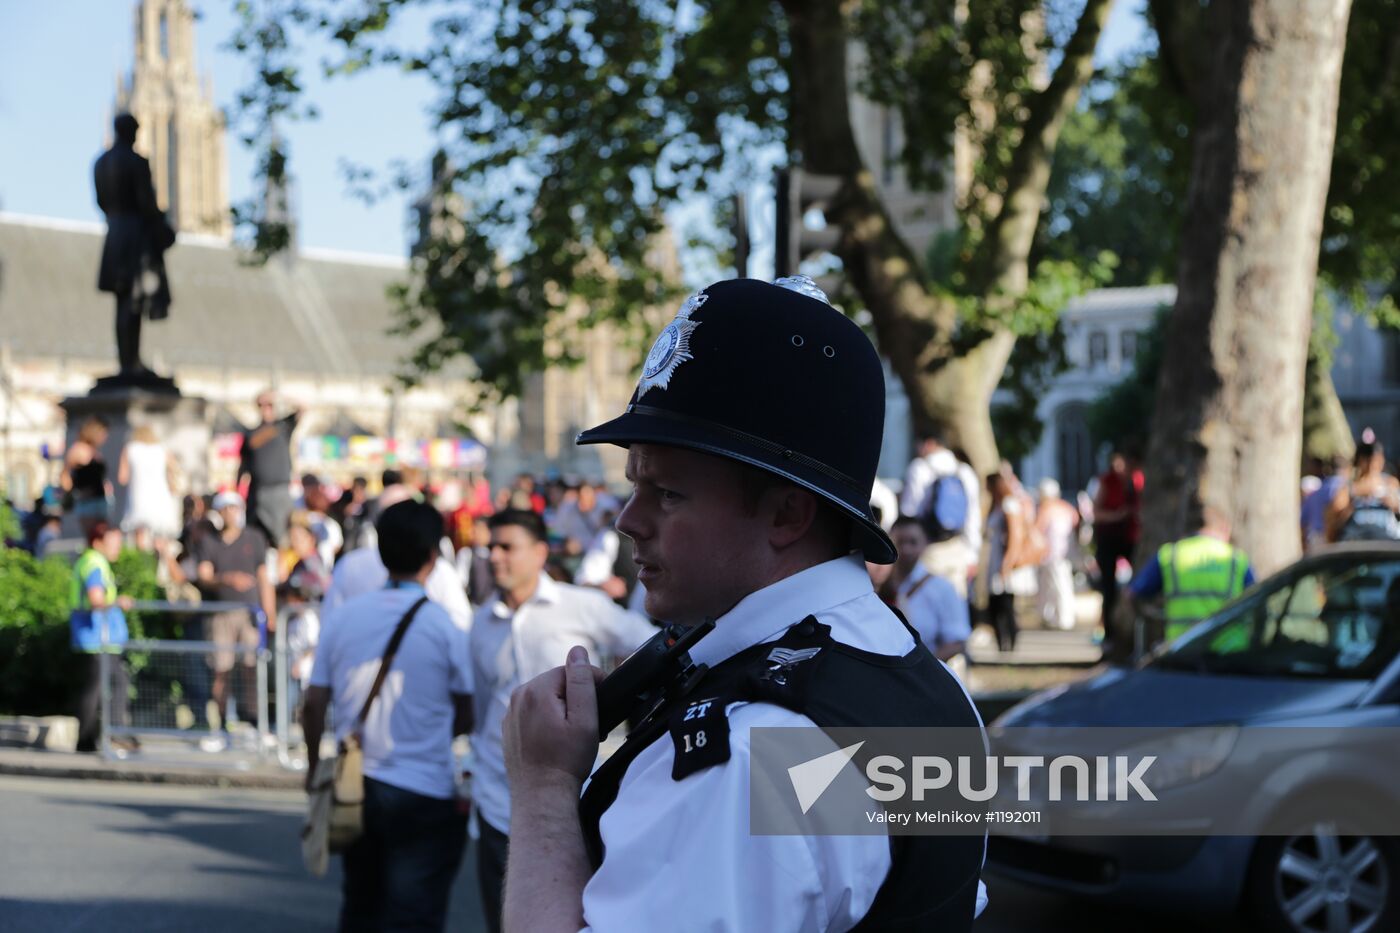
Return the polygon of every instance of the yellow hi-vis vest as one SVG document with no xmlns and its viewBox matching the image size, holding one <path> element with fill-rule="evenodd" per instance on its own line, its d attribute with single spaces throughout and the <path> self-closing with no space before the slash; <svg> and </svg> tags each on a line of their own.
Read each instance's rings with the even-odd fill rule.
<svg viewBox="0 0 1400 933">
<path fill-rule="evenodd" d="M 1161 546 L 1158 554 L 1163 580 L 1164 613 L 1166 618 L 1165 636 L 1169 640 L 1177 638 L 1193 625 L 1212 613 L 1243 591 L 1249 563 L 1245 554 L 1227 542 L 1205 535 L 1197 535 Z"/>
</svg>

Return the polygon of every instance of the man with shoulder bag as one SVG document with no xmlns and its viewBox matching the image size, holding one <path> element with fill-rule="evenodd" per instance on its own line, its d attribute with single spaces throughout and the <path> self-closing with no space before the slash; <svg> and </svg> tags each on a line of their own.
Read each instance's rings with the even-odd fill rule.
<svg viewBox="0 0 1400 933">
<path fill-rule="evenodd" d="M 467 640 L 444 609 L 424 596 L 423 584 L 434 565 L 443 528 L 441 516 L 431 506 L 407 500 L 384 510 L 377 523 L 378 548 L 390 578 L 385 588 L 356 597 L 327 615 L 302 715 L 308 749 L 308 790 L 313 798 L 303 847 L 309 868 L 325 870 L 317 834 L 326 834 L 329 850 L 342 853 L 344 873 L 340 931 L 403 929 L 441 930 L 445 924 L 451 885 L 463 856 L 467 818 L 456 805 L 452 739 L 470 730 L 472 685 Z M 334 762 L 320 762 L 319 750 L 326 714 L 332 703 L 339 755 Z"/>
</svg>

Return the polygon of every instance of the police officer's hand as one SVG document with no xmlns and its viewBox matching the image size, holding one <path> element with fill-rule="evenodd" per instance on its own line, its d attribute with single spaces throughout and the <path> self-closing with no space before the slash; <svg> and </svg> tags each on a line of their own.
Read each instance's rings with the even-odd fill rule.
<svg viewBox="0 0 1400 933">
<path fill-rule="evenodd" d="M 533 786 L 564 783 L 578 785 L 591 773 L 598 747 L 598 723 L 596 686 L 603 676 L 602 671 L 590 665 L 585 648 L 575 646 L 570 650 L 566 666 L 553 669 L 515 690 L 503 726 L 503 742 L 508 776 L 513 793 Z"/>
</svg>

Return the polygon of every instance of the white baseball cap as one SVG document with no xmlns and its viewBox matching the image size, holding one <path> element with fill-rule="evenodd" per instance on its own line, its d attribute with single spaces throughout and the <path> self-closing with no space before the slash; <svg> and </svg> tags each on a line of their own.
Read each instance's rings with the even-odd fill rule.
<svg viewBox="0 0 1400 933">
<path fill-rule="evenodd" d="M 231 507 L 243 508 L 245 504 L 241 495 L 235 491 L 226 490 L 219 493 L 214 497 L 212 506 L 215 511 Z"/>
</svg>

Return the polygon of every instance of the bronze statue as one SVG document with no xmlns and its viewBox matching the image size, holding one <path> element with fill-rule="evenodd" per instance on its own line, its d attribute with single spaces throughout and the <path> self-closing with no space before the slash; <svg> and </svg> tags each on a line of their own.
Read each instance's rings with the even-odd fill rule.
<svg viewBox="0 0 1400 933">
<path fill-rule="evenodd" d="M 114 118 L 115 143 L 93 165 L 97 202 L 109 222 L 99 270 L 98 289 L 116 295 L 116 334 L 120 375 L 100 381 L 98 385 L 134 385 L 173 389 L 173 382 L 155 375 L 140 359 L 140 337 L 143 318 L 162 320 L 168 316 L 171 299 L 164 263 L 164 252 L 174 243 L 175 233 L 157 204 L 149 162 L 133 150 L 139 123 L 131 114 L 123 113 Z"/>
</svg>

